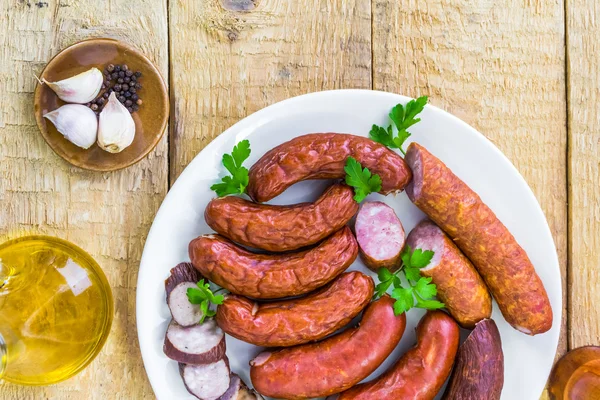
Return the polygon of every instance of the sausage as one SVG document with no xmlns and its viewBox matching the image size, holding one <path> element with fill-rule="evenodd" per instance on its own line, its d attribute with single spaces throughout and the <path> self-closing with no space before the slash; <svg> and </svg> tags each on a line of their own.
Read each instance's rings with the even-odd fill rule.
<svg viewBox="0 0 600 400">
<path fill-rule="evenodd" d="M 400 265 L 400 256 L 405 240 L 405 234 L 403 226 L 392 208 L 384 203 L 377 201 L 363 203 L 357 216 L 355 226 L 356 235 L 361 257 L 367 267 L 376 272 L 380 268 L 386 268 L 392 271 L 397 270 Z"/>
<path fill-rule="evenodd" d="M 478 323 L 459 349 L 454 369 L 442 399 L 447 400 L 499 400 L 504 382 L 504 359 L 500 334 L 494 321 L 489 318 Z"/>
<path fill-rule="evenodd" d="M 264 398 L 258 394 L 253 390 L 249 389 L 245 383 L 241 379 L 237 374 L 232 373 L 230 376 L 230 382 L 228 390 L 217 400 L 264 400 Z"/>
<path fill-rule="evenodd" d="M 231 378 L 229 364 L 227 357 L 223 358 L 210 364 L 196 365 L 179 364 L 179 370 L 185 386 L 189 393 L 201 400 L 219 400 L 227 391 L 231 382 Z"/>
<path fill-rule="evenodd" d="M 373 302 L 366 308 L 360 325 L 316 343 L 306 344 L 273 352 L 263 352 L 251 361 L 250 376 L 255 389 L 265 396 L 289 399 L 301 399 L 327 396 L 349 388 L 369 375 L 385 360 L 398 344 L 405 329 L 406 319 L 405 315 L 395 316 L 393 309 L 394 300 L 386 295 Z"/>
<path fill-rule="evenodd" d="M 236 294 L 259 299 L 269 299 L 300 295 L 307 293 L 325 285 L 349 267 L 358 255 L 358 245 L 349 227 L 345 227 L 313 248 L 300 252 L 276 255 L 251 253 L 219 235 L 205 235 L 193 240 L 189 246 L 189 254 L 194 267 L 210 280 Z"/>
<path fill-rule="evenodd" d="M 352 271 L 341 275 L 326 287 L 303 298 L 259 304 L 240 296 L 228 296 L 217 309 L 216 320 L 220 327 L 227 333 L 236 338 L 255 345 L 267 347 L 286 347 L 318 340 L 334 332 L 347 324 L 367 306 L 373 296 L 374 286 L 372 278 L 360 272 Z"/>
<path fill-rule="evenodd" d="M 400 358 L 391 368 L 378 378 L 370 382 L 358 385 L 340 395 L 337 400 L 370 400 L 393 399 L 433 400 L 449 375 L 457 352 L 460 336 L 460 329 L 456 322 L 449 316 L 441 311 L 428 311 L 419 323 L 416 330 L 417 338 L 417 344 Z"/>
<path fill-rule="evenodd" d="M 471 261 L 483 278 L 497 302 L 504 317 L 514 328 L 526 334 L 533 335 L 545 332 L 551 328 L 553 320 L 552 310 L 546 291 L 527 254 L 504 225 L 473 190 L 461 180 L 441 161 L 417 143 L 410 143 L 405 159 L 413 171 L 414 179 L 407 187 L 407 194 L 410 200 L 442 228 Z"/>
<path fill-rule="evenodd" d="M 197 287 L 196 284 L 203 278 L 191 263 L 181 263 L 171 269 L 169 277 L 165 281 L 165 287 L 167 303 L 172 315 L 174 321 L 181 326 L 186 327 L 197 324 L 200 320 L 203 314 L 200 306 L 189 302 L 187 295 L 187 289 Z"/>
<path fill-rule="evenodd" d="M 343 227 L 358 212 L 358 203 L 353 199 L 354 193 L 352 188 L 343 184 L 335 184 L 325 191 L 315 203 L 305 203 L 288 206 L 282 206 L 259 204 L 237 197 L 231 196 L 214 199 L 209 203 L 205 211 L 205 219 L 208 225 L 218 233 L 234 241 L 244 245 L 274 252 L 280 252 L 294 250 L 317 243 Z"/>
<path fill-rule="evenodd" d="M 334 133 L 314 133 L 297 137 L 272 149 L 262 156 L 249 170 L 249 183 L 247 187 L 247 192 L 252 199 L 258 202 L 265 202 L 277 196 L 290 186 L 300 181 L 310 179 L 337 179 L 344 178 L 346 174 L 344 168 L 348 157 L 354 157 L 363 167 L 367 167 L 372 173 L 380 176 L 382 180 L 382 185 L 380 193 L 385 194 L 402 191 L 411 179 L 411 173 L 402 157 L 385 146 L 365 137 L 348 134 Z"/>
<path fill-rule="evenodd" d="M 189 364 L 206 364 L 216 362 L 225 356 L 226 348 L 225 334 L 218 326 L 213 319 L 208 319 L 201 324 L 197 324 L 190 327 L 183 327 L 179 325 L 174 321 L 171 321 L 166 333 L 163 348 L 165 355 L 170 358 L 179 362 Z"/>
<path fill-rule="evenodd" d="M 418 224 L 408 235 L 407 244 L 412 249 L 433 250 L 434 255 L 429 265 L 421 270 L 421 275 L 432 278 L 432 283 L 437 285 L 437 295 L 445 304 L 449 312 L 463 328 L 473 329 L 476 323 L 491 316 L 492 308 L 491 297 L 485 284 L 481 277 L 470 262 L 440 228 L 430 221 L 425 220 Z"/>
</svg>

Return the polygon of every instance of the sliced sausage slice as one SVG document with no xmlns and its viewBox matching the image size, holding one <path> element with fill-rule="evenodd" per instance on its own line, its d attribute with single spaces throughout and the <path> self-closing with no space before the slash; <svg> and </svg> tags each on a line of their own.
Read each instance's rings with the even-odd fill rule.
<svg viewBox="0 0 600 400">
<path fill-rule="evenodd" d="M 236 245 L 224 237 L 216 235 L 205 235 L 193 240 L 189 247 L 190 257 L 195 268 L 215 283 L 227 289 L 232 293 L 260 299 L 268 299 L 294 296 L 307 293 L 325 285 L 350 266 L 358 255 L 358 245 L 349 227 L 345 227 L 315 247 L 301 252 L 273 255 L 252 253 Z"/>
<path fill-rule="evenodd" d="M 316 343 L 305 344 L 272 352 L 262 352 L 250 362 L 250 372 L 252 383 L 258 392 L 268 397 L 291 399 L 302 399 L 327 396 L 348 389 L 372 373 L 389 355 L 398 344 L 404 331 L 406 322 L 405 315 L 395 316 L 393 310 L 394 300 L 386 295 L 369 305 L 365 311 L 360 325 Z"/>
<path fill-rule="evenodd" d="M 403 226 L 392 208 L 382 202 L 375 201 L 363 203 L 357 216 L 355 226 L 356 237 L 360 248 L 360 255 L 367 267 L 374 271 L 383 267 L 393 271 L 397 270 L 400 265 L 400 256 L 405 240 L 405 234 Z"/>
<path fill-rule="evenodd" d="M 406 155 L 406 161 L 413 171 L 414 179 L 407 187 L 407 193 L 410 200 L 442 228 L 471 261 L 483 278 L 497 302 L 504 317 L 514 328 L 526 334 L 533 335 L 548 331 L 552 327 L 553 315 L 547 293 L 527 254 L 504 225 L 474 191 L 451 171 L 445 164 L 421 146 L 411 142 Z"/>
<path fill-rule="evenodd" d="M 326 287 L 303 298 L 259 304 L 240 296 L 228 296 L 218 308 L 216 318 L 219 325 L 225 332 L 239 339 L 255 345 L 267 347 L 287 347 L 321 339 L 346 325 L 366 307 L 373 296 L 374 286 L 372 278 L 357 271 L 342 274 Z"/>
<path fill-rule="evenodd" d="M 458 349 L 460 334 L 460 328 L 451 317 L 440 311 L 431 311 L 426 313 L 417 326 L 417 344 L 400 358 L 396 364 L 378 378 L 370 382 L 358 385 L 340 395 L 338 400 L 371 400 L 394 399 L 433 400 L 449 375 Z"/>
<path fill-rule="evenodd" d="M 227 391 L 230 385 L 230 372 L 227 359 L 224 358 L 213 363 L 198 365 L 179 364 L 180 369 L 180 373 L 183 379 L 184 384 L 189 392 L 200 400 L 217 400 Z"/>
<path fill-rule="evenodd" d="M 328 188 L 316 202 L 298 204 L 290 206 L 280 206 L 255 203 L 235 196 L 224 197 L 213 199 L 208 205 L 205 211 L 205 219 L 208 225 L 218 233 L 234 241 L 250 247 L 267 250 L 273 252 L 281 252 L 294 250 L 317 243 L 345 226 L 358 210 L 358 204 L 353 198 L 354 194 L 353 189 L 343 184 L 335 184 Z"/>
<path fill-rule="evenodd" d="M 208 319 L 203 323 L 188 327 L 179 326 L 176 322 L 172 321 L 168 327 L 163 348 L 164 353 L 170 358 L 176 361 L 187 364 L 204 364 L 213 363 L 224 357 L 226 349 L 225 336 L 223 331 L 221 330 L 213 319 Z"/>
<path fill-rule="evenodd" d="M 226 392 L 218 400 L 264 400 L 264 398 L 253 390 L 249 389 L 239 376 L 235 374 L 231 374 L 230 381 L 230 385 Z"/>
<path fill-rule="evenodd" d="M 354 157 L 363 167 L 367 167 L 372 173 L 380 176 L 382 180 L 382 187 L 380 193 L 385 194 L 402 191 L 411 178 L 411 173 L 403 159 L 396 153 L 385 146 L 368 138 L 349 134 L 333 133 L 314 133 L 297 137 L 270 150 L 257 161 L 249 170 L 249 183 L 247 187 L 249 196 L 257 202 L 265 202 L 280 194 L 287 188 L 297 182 L 308 179 L 340 179 L 345 177 L 344 167 L 349 156 Z"/>
<path fill-rule="evenodd" d="M 429 265 L 421 270 L 422 276 L 431 277 L 433 283 L 437 285 L 438 296 L 450 313 L 462 327 L 472 330 L 476 323 L 491 316 L 492 308 L 491 297 L 483 280 L 471 263 L 437 225 L 426 220 L 418 224 L 408 235 L 407 244 L 412 249 L 433 250 L 434 255 Z"/>
<path fill-rule="evenodd" d="M 184 262 L 171 269 L 169 277 L 165 281 L 165 285 L 167 304 L 175 321 L 182 326 L 190 326 L 195 324 L 201 319 L 202 313 L 199 306 L 190 303 L 187 297 L 187 289 L 191 287 L 196 287 L 196 283 L 203 278 L 199 272 L 195 269 L 191 263 Z"/>
</svg>

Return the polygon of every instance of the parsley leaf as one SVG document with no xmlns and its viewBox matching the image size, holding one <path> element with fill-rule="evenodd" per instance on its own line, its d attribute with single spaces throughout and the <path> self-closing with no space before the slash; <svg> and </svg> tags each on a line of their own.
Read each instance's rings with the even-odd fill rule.
<svg viewBox="0 0 600 400">
<path fill-rule="evenodd" d="M 380 268 L 378 271 L 378 278 L 380 283 L 376 285 L 374 297 L 378 298 L 384 295 L 392 284 L 397 276 L 393 275 L 388 269 L 384 268 Z"/>
<path fill-rule="evenodd" d="M 433 310 L 443 308 L 445 308 L 445 304 L 439 301 L 435 300 L 417 300 L 416 306 L 415 307 L 424 309 Z"/>
<path fill-rule="evenodd" d="M 232 194 L 241 194 L 245 193 L 249 180 L 248 174 L 249 170 L 241 165 L 249 156 L 251 152 L 250 148 L 250 144 L 248 140 L 243 140 L 233 147 L 233 150 L 231 154 L 224 154 L 222 158 L 222 163 L 232 176 L 224 176 L 220 183 L 213 184 L 210 189 L 215 191 L 219 197 L 221 197 Z"/>
<path fill-rule="evenodd" d="M 410 266 L 417 268 L 423 268 L 427 266 L 430 262 L 433 257 L 434 253 L 433 251 L 429 250 L 424 251 L 420 249 L 415 249 L 410 258 Z"/>
<path fill-rule="evenodd" d="M 407 311 L 412 308 L 414 303 L 413 290 L 412 288 L 401 288 L 393 289 L 391 297 L 397 301 L 394 304 L 394 311 L 395 315 L 399 315 Z"/>
<path fill-rule="evenodd" d="M 418 281 L 421 277 L 419 268 L 413 267 L 405 267 L 404 270 L 405 275 L 408 281 Z"/>
<path fill-rule="evenodd" d="M 203 279 L 197 283 L 197 288 L 187 288 L 187 294 L 188 300 L 193 304 L 199 304 L 202 312 L 202 316 L 199 323 L 203 323 L 206 317 L 211 317 L 217 313 L 209 308 L 211 303 L 217 305 L 223 303 L 224 297 L 223 295 L 216 295 L 211 291 L 209 282 L 205 283 Z"/>
<path fill-rule="evenodd" d="M 363 169 L 360 163 L 352 157 L 348 157 L 344 169 L 346 173 L 345 182 L 354 188 L 354 200 L 359 203 L 369 194 L 373 192 L 377 192 L 381 190 L 381 178 L 376 174 L 372 175 L 368 168 Z"/>
<path fill-rule="evenodd" d="M 389 116 L 397 130 L 397 136 L 393 136 L 392 126 L 390 125 L 387 130 L 374 124 L 369 135 L 371 139 L 384 145 L 391 148 L 398 148 L 404 154 L 402 147 L 404 143 L 412 134 L 406 130 L 422 120 L 415 117 L 422 112 L 428 100 L 428 96 L 423 96 L 409 101 L 405 106 L 398 104 L 390 111 Z"/>
<path fill-rule="evenodd" d="M 437 288 L 435 284 L 431 284 L 432 278 L 430 277 L 421 277 L 417 282 L 414 288 L 415 291 L 421 299 L 429 299 L 437 294 Z"/>
</svg>

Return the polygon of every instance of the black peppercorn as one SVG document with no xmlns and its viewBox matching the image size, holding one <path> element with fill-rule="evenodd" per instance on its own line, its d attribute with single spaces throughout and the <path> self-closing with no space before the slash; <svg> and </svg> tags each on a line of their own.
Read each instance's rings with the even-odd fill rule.
<svg viewBox="0 0 600 400">
<path fill-rule="evenodd" d="M 117 72 L 121 71 L 121 66 L 117 64 L 116 66 L 115 64 L 114 70 Z"/>
<path fill-rule="evenodd" d="M 111 74 L 111 78 L 113 79 L 117 79 L 118 77 L 118 72 L 114 72 Z"/>
<path fill-rule="evenodd" d="M 125 84 L 124 85 L 123 83 L 122 88 L 124 91 L 128 91 L 129 87 L 129 85 Z"/>
<path fill-rule="evenodd" d="M 138 99 L 136 102 L 137 105 L 142 105 L 143 101 L 142 103 L 142 99 Z"/>
<path fill-rule="evenodd" d="M 126 76 L 129 77 L 130 77 L 134 74 L 133 71 L 129 70 L 126 70 Z"/>
<path fill-rule="evenodd" d="M 122 87 L 122 85 L 120 84 L 115 84 L 113 87 L 114 90 L 118 92 L 120 92 Z"/>
<path fill-rule="evenodd" d="M 90 107 L 93 111 L 97 111 L 98 110 L 98 106 L 97 104 L 92 104 Z"/>
<path fill-rule="evenodd" d="M 122 103 L 124 103 L 126 100 L 127 99 L 123 96 L 119 96 L 118 100 Z"/>
<path fill-rule="evenodd" d="M 122 70 L 125 71 L 127 71 L 128 70 L 128 66 L 125 64 L 122 65 Z"/>
<path fill-rule="evenodd" d="M 118 78 L 117 81 L 117 83 L 121 84 L 124 83 L 124 79 L 122 78 Z"/>
<path fill-rule="evenodd" d="M 140 77 L 142 76 L 142 73 L 139 71 L 138 70 L 135 74 L 135 76 L 139 78 Z"/>
<path fill-rule="evenodd" d="M 103 94 L 103 98 L 107 99 L 110 95 L 110 94 L 111 93 L 107 92 Z"/>
<path fill-rule="evenodd" d="M 115 68 L 115 65 L 111 64 L 109 64 L 106 68 L 107 71 L 109 72 L 113 72 Z"/>
<path fill-rule="evenodd" d="M 110 79 L 106 79 L 105 81 L 104 79 L 104 86 L 105 84 L 108 88 L 109 87 L 111 82 Z"/>
<path fill-rule="evenodd" d="M 130 100 L 126 100 L 124 104 L 126 104 L 124 105 L 128 107 L 132 106 L 133 102 Z"/>
<path fill-rule="evenodd" d="M 131 113 L 133 113 L 133 111 L 132 107 L 127 107 L 127 110 Z"/>
<path fill-rule="evenodd" d="M 140 83 L 136 83 L 135 86 L 135 88 L 139 90 L 140 89 L 142 89 L 142 85 Z"/>
<path fill-rule="evenodd" d="M 139 106 L 136 104 L 137 105 L 133 105 L 132 107 L 134 111 L 138 111 L 139 110 Z"/>
<path fill-rule="evenodd" d="M 130 78 L 126 76 L 127 77 L 123 78 L 124 83 L 130 83 L 131 79 Z"/>
<path fill-rule="evenodd" d="M 102 97 L 100 97 L 100 98 L 96 100 L 96 103 L 99 105 L 103 105 L 105 103 L 105 99 Z"/>
<path fill-rule="evenodd" d="M 120 71 L 118 74 L 120 78 L 123 78 L 125 76 L 125 72 L 124 71 Z"/>
<path fill-rule="evenodd" d="M 133 92 L 131 92 L 131 90 L 136 90 L 134 89 L 130 89 L 131 94 L 132 93 L 131 99 L 134 101 L 137 101 L 139 97 L 138 96 L 138 95 Z"/>
<path fill-rule="evenodd" d="M 131 97 L 131 93 L 128 91 L 127 90 L 124 94 L 125 97 L 127 98 Z"/>
<path fill-rule="evenodd" d="M 129 90 L 132 94 L 136 93 L 136 90 L 134 86 L 130 86 Z"/>
<path fill-rule="evenodd" d="M 106 85 L 104 82 L 101 86 L 101 89 L 104 90 L 105 90 L 107 86 Z"/>
</svg>

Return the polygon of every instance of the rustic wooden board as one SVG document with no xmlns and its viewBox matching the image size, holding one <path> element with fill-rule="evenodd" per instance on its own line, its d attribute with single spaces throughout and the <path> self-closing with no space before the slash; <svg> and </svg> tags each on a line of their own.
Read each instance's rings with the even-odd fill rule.
<svg viewBox="0 0 600 400">
<path fill-rule="evenodd" d="M 147 232 L 168 187 L 168 166 L 167 135 L 150 156 L 135 166 L 115 173 L 93 173 L 70 166 L 51 151 L 38 132 L 33 114 L 34 74 L 39 74 L 48 60 L 63 48 L 75 42 L 92 37 L 111 37 L 128 41 L 153 59 L 166 77 L 168 72 L 167 18 L 166 1 L 143 0 L 79 1 L 66 0 L 41 2 L 30 0 L 11 1 L 0 0 L 0 8 L 3 19 L 0 29 L 0 78 L 0 204 L 0 241 L 31 233 L 43 233 L 68 239 L 90 252 L 103 268 L 113 289 L 115 301 L 115 317 L 108 342 L 96 360 L 78 376 L 63 383 L 47 387 L 23 387 L 7 384 L 1 385 L 0 396 L 4 399 L 140 399 L 153 397 L 141 360 L 135 326 L 135 291 L 138 266 Z"/>
<path fill-rule="evenodd" d="M 590 0 L 572 0 L 567 2 L 568 95 L 569 111 L 568 115 L 569 129 L 569 284 L 569 303 L 570 349 L 586 345 L 600 345 L 600 276 L 600 124 L 598 108 L 600 84 L 600 46 L 597 41 L 600 36 L 600 27 L 597 22 L 600 17 L 600 9 L 597 2 Z"/>
<path fill-rule="evenodd" d="M 432 0 L 425 2 L 385 0 L 373 0 L 373 82 L 374 88 L 414 96 L 429 94 L 432 103 L 459 117 L 483 133 L 501 149 L 523 175 L 533 190 L 545 213 L 556 243 L 565 287 L 567 249 L 566 112 L 565 83 L 564 16 L 563 1 L 546 1 L 505 0 L 501 1 Z M 566 352 L 566 314 L 563 308 L 562 332 L 558 354 Z M 593 303 L 591 299 L 582 305 L 580 319 Z M 599 263 L 589 263 L 589 271 Z M 597 315 L 587 321 L 599 321 Z M 588 147 L 587 157 L 593 154 Z M 590 108 L 596 103 L 588 101 Z"/>
</svg>

